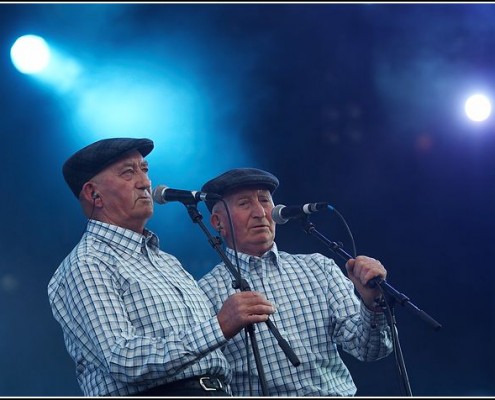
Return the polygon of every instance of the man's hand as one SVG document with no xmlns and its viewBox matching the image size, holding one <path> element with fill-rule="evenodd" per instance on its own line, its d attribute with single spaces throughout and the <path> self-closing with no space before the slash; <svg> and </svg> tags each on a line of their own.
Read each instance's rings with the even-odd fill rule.
<svg viewBox="0 0 495 400">
<path fill-rule="evenodd" d="M 260 322 L 264 322 L 268 320 L 270 314 L 275 312 L 274 306 L 267 300 L 263 294 L 253 291 L 242 291 L 229 296 L 222 306 L 217 316 L 221 328 L 226 338 L 229 339 L 234 336 L 245 327 L 252 324 Z"/>
<path fill-rule="evenodd" d="M 378 287 L 372 288 L 366 285 L 370 280 L 376 277 L 380 277 L 382 280 L 386 280 L 387 272 L 382 264 L 377 260 L 373 258 L 365 256 L 358 256 L 354 259 L 348 260 L 345 266 L 349 277 L 354 284 L 357 291 L 358 291 L 367 307 L 371 310 L 375 310 L 376 304 L 375 300 L 381 296 L 380 288 Z"/>
</svg>

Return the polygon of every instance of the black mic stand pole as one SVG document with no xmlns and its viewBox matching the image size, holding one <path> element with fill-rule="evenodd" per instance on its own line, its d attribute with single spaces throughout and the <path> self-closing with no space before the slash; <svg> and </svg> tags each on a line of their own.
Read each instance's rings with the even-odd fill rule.
<svg viewBox="0 0 495 400">
<path fill-rule="evenodd" d="M 235 279 L 233 283 L 233 288 L 243 291 L 249 291 L 251 290 L 247 281 L 242 278 L 221 247 L 221 242 L 219 238 L 213 237 L 202 221 L 202 216 L 197 208 L 197 204 L 188 204 L 184 203 L 193 222 L 198 224 L 208 238 L 208 241 L 217 252 Z M 265 376 L 259 353 L 259 349 L 255 338 L 254 325 L 252 324 L 246 327 L 246 329 L 250 336 L 252 346 L 261 386 L 263 394 L 267 396 L 267 388 Z M 298 366 L 300 362 L 297 356 L 290 347 L 288 343 L 280 334 L 278 330 L 270 319 L 267 319 L 266 324 L 277 340 L 279 345 L 294 366 Z"/>
<path fill-rule="evenodd" d="M 399 302 L 402 306 L 406 306 L 427 323 L 431 325 L 434 330 L 439 330 L 442 326 L 426 313 L 415 306 L 410 302 L 409 298 L 396 290 L 384 280 L 375 279 L 367 283 L 373 287 L 378 284 L 381 288 L 383 293 L 387 295 L 390 302 L 390 322 L 394 344 L 394 348 L 396 351 L 396 357 L 399 368 L 399 375 L 402 380 L 403 388 L 408 396 L 412 396 L 412 394 L 400 344 L 398 340 L 395 316 L 393 310 L 393 306 L 395 302 Z M 314 224 L 310 222 L 307 216 L 301 219 L 302 224 L 305 232 L 315 237 L 324 243 L 334 252 L 346 261 L 354 258 L 344 250 L 341 243 L 333 242 L 317 231 Z"/>
</svg>

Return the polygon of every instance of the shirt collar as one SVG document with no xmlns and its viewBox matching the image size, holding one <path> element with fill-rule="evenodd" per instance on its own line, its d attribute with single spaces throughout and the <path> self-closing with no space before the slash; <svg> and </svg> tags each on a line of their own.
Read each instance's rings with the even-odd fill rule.
<svg viewBox="0 0 495 400">
<path fill-rule="evenodd" d="M 238 251 L 239 262 L 240 261 L 242 265 L 249 266 L 250 261 L 259 259 L 266 260 L 271 260 L 278 269 L 280 265 L 280 257 L 276 243 L 274 242 L 271 248 L 260 257 L 251 255 Z M 231 260 L 235 261 L 235 254 L 234 250 L 229 247 L 226 247 L 226 252 L 230 257 Z"/>
<path fill-rule="evenodd" d="M 159 240 L 156 234 L 145 228 L 143 234 L 140 234 L 134 231 L 114 225 L 99 221 L 90 219 L 87 224 L 86 231 L 89 234 L 103 241 L 110 243 L 114 246 L 130 252 L 140 252 L 142 247 L 146 245 L 154 249 L 159 247 Z"/>
</svg>

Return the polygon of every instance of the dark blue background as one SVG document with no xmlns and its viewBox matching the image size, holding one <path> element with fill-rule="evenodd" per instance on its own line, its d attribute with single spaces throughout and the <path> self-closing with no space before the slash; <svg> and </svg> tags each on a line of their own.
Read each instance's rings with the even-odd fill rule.
<svg viewBox="0 0 495 400">
<path fill-rule="evenodd" d="M 403 306 L 395 307 L 399 334 L 413 395 L 420 396 L 495 396 L 494 256 L 495 132 L 493 117 L 483 124 L 469 124 L 462 114 L 462 101 L 473 87 L 492 91 L 495 74 L 495 4 L 175 4 L 0 4 L 0 136 L 2 233 L 0 240 L 0 396 L 79 396 L 73 364 L 64 347 L 62 334 L 49 309 L 46 286 L 54 270 L 79 239 L 86 221 L 61 175 L 61 163 L 77 148 L 93 140 L 71 122 L 71 108 L 49 89 L 16 72 L 8 56 L 13 41 L 24 33 L 36 33 L 65 44 L 77 56 L 83 55 L 118 64 L 120 54 L 136 51 L 157 73 L 170 57 L 200 83 L 209 136 L 186 155 L 183 164 L 174 166 L 160 135 L 152 136 L 158 147 L 149 157 L 153 182 L 193 190 L 222 170 L 248 164 L 272 171 L 281 181 L 274 203 L 293 204 L 328 200 L 345 218 L 352 231 L 359 253 L 379 258 L 389 270 L 388 282 L 444 326 L 437 333 Z M 194 225 L 180 203 L 157 206 L 149 227 L 161 237 L 161 247 L 179 257 L 189 271 L 199 278 L 219 259 L 198 227 Z M 393 355 L 379 362 L 364 364 L 343 355 L 356 381 L 359 396 L 396 396 L 402 394 Z M 279 248 L 295 252 L 317 251 L 333 256 L 331 251 L 292 222 L 276 228 Z M 351 250 L 348 234 L 335 214 L 320 213 L 311 217 L 320 232 Z M 223 144 L 231 127 L 236 137 Z M 136 137 L 147 137 L 147 131 L 136 129 Z M 168 49 L 160 53 L 158 42 Z"/>
</svg>

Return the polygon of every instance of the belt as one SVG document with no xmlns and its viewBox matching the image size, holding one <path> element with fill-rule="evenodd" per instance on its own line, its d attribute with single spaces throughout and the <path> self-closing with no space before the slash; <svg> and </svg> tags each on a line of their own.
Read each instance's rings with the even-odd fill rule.
<svg viewBox="0 0 495 400">
<path fill-rule="evenodd" d="M 230 396 L 227 387 L 227 385 L 222 378 L 211 376 L 199 376 L 180 380 L 157 386 L 136 394 L 133 396 L 161 396 L 197 394 L 206 393 L 213 395 L 213 392 L 219 392 Z"/>
<path fill-rule="evenodd" d="M 207 391 L 213 391 L 222 390 L 226 391 L 226 384 L 218 377 L 203 376 L 201 377 L 195 377 L 177 381 L 169 384 L 166 386 L 177 386 L 186 387 L 201 388 Z"/>
</svg>

